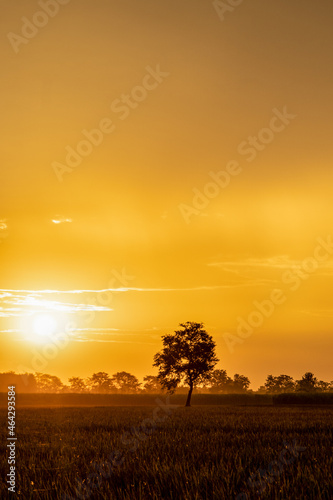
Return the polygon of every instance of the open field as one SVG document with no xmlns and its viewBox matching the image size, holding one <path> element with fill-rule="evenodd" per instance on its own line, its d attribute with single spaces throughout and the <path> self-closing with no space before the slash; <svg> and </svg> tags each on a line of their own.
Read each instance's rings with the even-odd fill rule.
<svg viewBox="0 0 333 500">
<path fill-rule="evenodd" d="M 150 394 L 74 394 L 70 393 L 54 394 L 37 393 L 35 394 L 26 394 L 22 393 L 16 395 L 16 405 L 18 408 L 29 407 L 45 407 L 112 406 L 156 406 L 156 398 L 166 398 L 166 395 Z M 298 393 L 270 395 L 271 394 L 195 394 L 191 397 L 193 406 L 210 405 L 248 406 L 297 405 L 333 405 L 333 392 L 328 393 Z M 175 394 L 167 397 L 170 404 L 184 406 L 186 399 L 186 394 Z M 7 408 L 7 393 L 0 393 L 0 408 Z"/>
<path fill-rule="evenodd" d="M 128 500 L 161 499 L 232 499 L 243 500 L 255 498 L 270 499 L 306 499 L 331 500 L 333 496 L 332 420 L 333 407 L 208 406 L 178 407 L 165 405 L 161 397 L 160 407 L 22 408 L 17 411 L 17 486 L 18 498 L 31 499 L 91 498 Z M 1 409 L 1 498 L 8 498 L 4 479 L 9 471 L 5 456 L 6 424 L 6 411 Z"/>
<path fill-rule="evenodd" d="M 156 406 L 156 398 L 162 398 L 165 400 L 166 394 L 76 394 L 67 393 L 57 394 L 52 393 L 48 394 L 43 393 L 27 394 L 16 394 L 16 403 L 17 407 L 35 407 L 40 406 L 44 407 L 67 406 L 73 407 L 82 406 Z M 192 405 L 272 405 L 273 401 L 272 395 L 233 394 L 194 394 L 192 397 Z M 181 406 L 185 404 L 187 394 L 168 395 L 168 401 L 172 404 Z M 7 407 L 7 393 L 0 393 L 0 407 Z"/>
</svg>

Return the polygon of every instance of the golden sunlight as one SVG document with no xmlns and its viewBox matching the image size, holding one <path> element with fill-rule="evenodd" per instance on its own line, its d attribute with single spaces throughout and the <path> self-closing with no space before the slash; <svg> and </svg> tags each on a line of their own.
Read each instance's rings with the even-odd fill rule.
<svg viewBox="0 0 333 500">
<path fill-rule="evenodd" d="M 28 339 L 35 343 L 44 344 L 49 343 L 53 341 L 53 337 L 58 327 L 58 323 L 56 319 L 53 315 L 43 313 L 35 316 L 32 322 L 32 327 L 28 331 Z"/>
</svg>

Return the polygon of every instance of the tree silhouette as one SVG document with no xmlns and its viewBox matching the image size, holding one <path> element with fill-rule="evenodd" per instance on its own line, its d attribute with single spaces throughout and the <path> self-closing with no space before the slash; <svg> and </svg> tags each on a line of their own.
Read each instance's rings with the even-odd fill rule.
<svg viewBox="0 0 333 500">
<path fill-rule="evenodd" d="M 272 375 L 268 375 L 265 383 L 265 387 L 266 391 L 270 393 L 291 392 L 295 389 L 295 383 L 293 378 L 287 375 L 282 375 L 275 377 Z"/>
<path fill-rule="evenodd" d="M 318 390 L 320 391 L 324 391 L 325 392 L 330 390 L 330 384 L 331 383 L 320 380 L 321 381 L 318 381 L 316 385 Z"/>
<path fill-rule="evenodd" d="M 279 382 L 282 392 L 290 392 L 294 390 L 295 388 L 295 382 L 293 378 L 293 377 L 286 375 L 280 375 L 278 378 Z"/>
<path fill-rule="evenodd" d="M 68 380 L 70 384 L 70 391 L 76 393 L 82 393 L 87 392 L 87 388 L 85 382 L 82 378 L 78 377 L 72 377 L 68 379 Z"/>
<path fill-rule="evenodd" d="M 88 380 L 88 383 L 90 387 L 92 392 L 99 393 L 108 393 L 112 390 L 113 385 L 112 381 L 109 375 L 105 372 L 96 372 L 98 373 L 94 373 Z"/>
<path fill-rule="evenodd" d="M 135 393 L 139 392 L 141 385 L 136 377 L 128 372 L 122 371 L 123 372 L 118 372 L 112 376 L 112 381 L 113 385 L 117 388 L 119 392 L 124 393 Z"/>
<path fill-rule="evenodd" d="M 160 393 L 163 389 L 157 376 L 148 375 L 143 378 L 144 383 L 143 388 L 143 390 L 148 393 Z"/>
<path fill-rule="evenodd" d="M 246 376 L 238 374 L 234 374 L 233 385 L 233 392 L 238 393 L 243 393 L 247 391 L 250 384 L 250 381 Z"/>
<path fill-rule="evenodd" d="M 317 379 L 312 372 L 307 372 L 303 375 L 302 379 L 297 381 L 297 390 L 300 391 L 312 392 L 316 390 L 318 380 Z"/>
<path fill-rule="evenodd" d="M 36 382 L 37 386 L 37 390 L 38 392 L 49 393 L 53 393 L 53 392 L 57 393 L 62 391 L 64 387 L 64 386 L 60 379 L 56 376 L 55 376 L 48 374 L 38 373 L 38 371 L 35 375 Z"/>
<path fill-rule="evenodd" d="M 15 385 L 17 392 L 24 393 L 33 393 L 37 392 L 37 385 L 36 380 L 34 374 L 30 373 L 17 374 L 11 370 L 10 372 L 0 373 L 0 392 L 7 392 L 10 385 Z"/>
<path fill-rule="evenodd" d="M 172 394 L 182 380 L 189 388 L 186 406 L 190 406 L 192 392 L 195 385 L 205 382 L 211 377 L 214 367 L 218 361 L 215 352 L 216 345 L 212 338 L 203 328 L 203 323 L 188 322 L 180 324 L 183 330 L 177 330 L 172 334 L 162 336 L 163 350 L 155 355 L 153 365 L 159 368 L 158 378 L 161 385 Z"/>
<path fill-rule="evenodd" d="M 213 369 L 212 375 L 210 379 L 210 389 L 209 387 L 210 392 L 215 393 L 225 393 L 230 392 L 233 383 L 232 379 L 228 376 L 226 370 L 219 369 L 215 369 L 214 371 Z"/>
</svg>

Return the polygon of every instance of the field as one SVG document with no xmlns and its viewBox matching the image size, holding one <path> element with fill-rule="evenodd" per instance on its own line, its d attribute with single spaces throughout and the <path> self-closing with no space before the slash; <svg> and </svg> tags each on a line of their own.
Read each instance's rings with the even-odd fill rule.
<svg viewBox="0 0 333 500">
<path fill-rule="evenodd" d="M 259 498 L 266 499 L 302 499 L 331 500 L 333 496 L 332 420 L 333 407 L 220 406 L 195 406 L 188 408 L 165 405 L 163 396 L 157 406 L 62 408 L 19 408 L 17 414 L 17 494 L 8 495 L 5 480 L 8 469 L 6 458 L 6 410 L 1 408 L 1 498 L 44 499 L 86 498 L 128 500 L 161 499 L 216 500 L 231 499 L 244 500 Z"/>
</svg>

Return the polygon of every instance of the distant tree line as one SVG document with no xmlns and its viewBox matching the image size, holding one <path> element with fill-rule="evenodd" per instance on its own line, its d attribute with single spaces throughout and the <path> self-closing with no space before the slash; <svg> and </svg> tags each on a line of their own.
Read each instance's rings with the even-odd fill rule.
<svg viewBox="0 0 333 500">
<path fill-rule="evenodd" d="M 306 372 L 300 380 L 294 380 L 291 376 L 285 375 L 274 376 L 272 375 L 268 375 L 264 386 L 260 387 L 257 392 L 260 393 L 269 393 L 273 394 L 280 393 L 305 392 L 333 392 L 333 381 L 329 382 L 318 380 L 312 372 Z"/>
<path fill-rule="evenodd" d="M 85 379 L 76 376 L 68 379 L 68 384 L 64 384 L 57 376 L 41 373 L 17 375 L 13 372 L 0 374 L 0 392 L 6 392 L 8 385 L 15 385 L 17 392 L 61 393 L 123 394 L 158 393 L 165 391 L 169 393 L 187 393 L 186 406 L 190 406 L 192 393 L 241 394 L 255 392 L 249 389 L 250 381 L 246 376 L 236 373 L 232 379 L 227 374 L 226 370 L 215 368 L 219 360 L 216 354 L 216 343 L 204 328 L 203 323 L 189 322 L 179 324 L 181 328 L 171 333 L 162 336 L 162 349 L 153 357 L 153 366 L 158 368 L 158 376 L 149 375 L 145 376 L 141 384 L 134 374 L 123 371 L 115 373 L 111 376 L 105 372 L 98 372 Z M 326 392 L 333 391 L 333 382 L 328 383 L 317 379 L 312 372 L 306 372 L 300 380 L 294 380 L 291 376 L 285 375 L 274 376 L 268 375 L 265 384 L 259 388 L 258 393 L 272 394 L 294 392 Z"/>
<path fill-rule="evenodd" d="M 86 394 L 90 393 L 101 394 L 156 394 L 161 393 L 166 389 L 162 387 L 157 376 L 151 375 L 144 376 L 142 384 L 134 374 L 123 371 L 115 373 L 111 376 L 105 372 L 93 373 L 89 378 L 73 377 L 68 378 L 68 384 L 64 384 L 59 377 L 50 374 L 38 373 L 17 374 L 13 372 L 0 373 L 0 392 L 6 392 L 9 385 L 15 385 L 18 393 L 79 393 Z M 291 376 L 285 375 L 274 376 L 268 375 L 264 384 L 256 392 L 250 389 L 250 381 L 245 375 L 235 374 L 232 378 L 228 376 L 226 370 L 220 369 L 214 369 L 209 379 L 193 388 L 193 393 L 235 394 L 252 393 L 271 394 L 305 392 L 333 392 L 333 382 L 326 382 L 319 380 L 310 372 L 306 372 L 300 380 L 294 380 Z M 179 394 L 184 394 L 188 392 L 188 387 L 180 384 L 174 391 Z"/>
<path fill-rule="evenodd" d="M 162 336 L 163 349 L 155 355 L 153 366 L 157 367 L 159 372 L 157 377 L 163 388 L 170 393 L 178 391 L 181 384 L 187 386 L 188 394 L 185 406 L 191 406 L 191 396 L 193 391 L 201 392 L 208 389 L 209 392 L 224 394 L 254 392 L 249 390 L 250 382 L 248 378 L 243 375 L 235 374 L 233 380 L 228 376 L 226 370 L 216 369 L 216 365 L 219 360 L 216 355 L 216 344 L 213 339 L 204 328 L 203 323 L 191 322 L 179 324 L 181 328 L 173 333 Z M 329 391 L 333 389 L 333 383 L 320 381 L 310 372 L 306 372 L 301 380 L 294 381 L 289 375 L 282 375 L 275 377 L 269 374 L 264 386 L 260 387 L 259 393 L 272 393 L 292 391 L 312 392 L 321 391 Z"/>
</svg>

